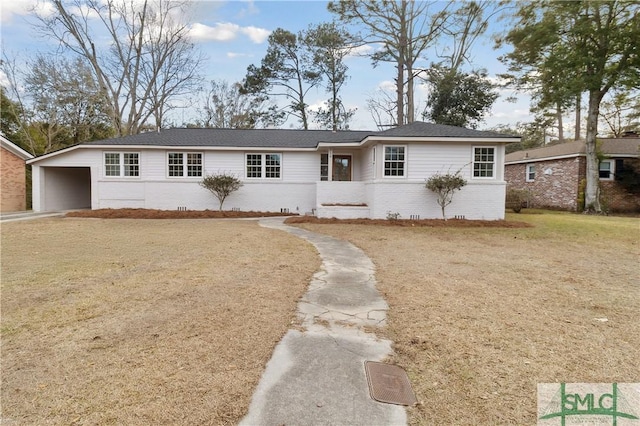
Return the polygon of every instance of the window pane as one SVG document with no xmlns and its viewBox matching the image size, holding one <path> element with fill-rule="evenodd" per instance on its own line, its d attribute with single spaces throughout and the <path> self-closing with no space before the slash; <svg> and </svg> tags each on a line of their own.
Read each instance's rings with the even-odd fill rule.
<svg viewBox="0 0 640 426">
<path fill-rule="evenodd" d="M 139 159 L 137 153 L 123 153 L 124 172 L 124 176 L 139 176 Z"/>
<path fill-rule="evenodd" d="M 168 172 L 170 177 L 180 177 L 184 175 L 183 153 L 168 153 Z"/>
<path fill-rule="evenodd" d="M 280 178 L 280 154 L 265 154 L 265 162 L 266 166 L 265 175 L 266 178 Z"/>
<path fill-rule="evenodd" d="M 120 153 L 105 153 L 105 176 L 120 176 Z"/>
<path fill-rule="evenodd" d="M 482 148 L 474 148 L 474 153 L 473 176 L 476 177 L 494 177 L 494 167 L 495 149 L 492 147 L 484 147 Z"/>
<path fill-rule="evenodd" d="M 404 176 L 405 147 L 397 147 L 389 146 L 385 148 L 384 176 Z"/>
<path fill-rule="evenodd" d="M 601 161 L 599 165 L 599 177 L 602 179 L 609 179 L 611 175 L 611 162 L 609 161 Z"/>
<path fill-rule="evenodd" d="M 188 153 L 187 156 L 187 164 L 188 176 L 193 177 L 202 177 L 202 153 Z"/>
<path fill-rule="evenodd" d="M 527 168 L 527 180 L 529 180 L 531 181 L 535 180 L 535 166 L 533 165 L 528 165 Z"/>
<path fill-rule="evenodd" d="M 320 175 L 321 181 L 328 181 L 328 154 L 321 154 L 320 171 Z"/>
<path fill-rule="evenodd" d="M 247 178 L 262 178 L 262 155 L 258 154 L 247 154 L 246 159 L 246 164 L 247 168 L 246 172 Z"/>
</svg>

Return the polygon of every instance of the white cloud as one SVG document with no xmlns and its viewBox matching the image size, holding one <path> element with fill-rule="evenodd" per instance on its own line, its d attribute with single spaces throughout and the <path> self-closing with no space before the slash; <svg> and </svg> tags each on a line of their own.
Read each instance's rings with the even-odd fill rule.
<svg viewBox="0 0 640 426">
<path fill-rule="evenodd" d="M 218 23 L 213 26 L 209 26 L 204 24 L 198 23 L 193 24 L 190 29 L 190 36 L 197 41 L 219 41 L 224 42 L 236 39 L 238 35 L 243 34 L 249 37 L 249 39 L 255 43 L 262 43 L 269 36 L 270 32 L 268 30 L 251 26 L 247 27 L 240 27 L 238 24 L 228 23 Z"/>
<path fill-rule="evenodd" d="M 246 57 L 252 57 L 252 55 L 244 53 L 231 52 L 227 52 L 226 56 L 229 58 Z"/>
<path fill-rule="evenodd" d="M 7 76 L 4 71 L 0 70 L 0 86 L 7 87 L 9 87 L 10 83 L 10 82 Z"/>
<path fill-rule="evenodd" d="M 194 39 L 200 41 L 229 41 L 236 38 L 240 29 L 240 28 L 237 24 L 227 23 L 218 23 L 213 27 L 198 23 L 196 23 L 191 26 L 189 34 Z"/>
<path fill-rule="evenodd" d="M 34 13 L 41 16 L 47 17 L 55 13 L 55 8 L 51 2 L 47 1 L 38 2 L 26 1 L 15 1 L 8 0 L 0 2 L 0 23 L 5 24 L 11 23 L 16 16 L 27 16 Z"/>
<path fill-rule="evenodd" d="M 327 101 L 318 101 L 308 106 L 308 110 L 311 111 L 316 112 L 320 110 L 321 109 L 326 109 L 328 108 L 328 104 Z"/>
<path fill-rule="evenodd" d="M 365 56 L 371 53 L 374 49 L 371 45 L 361 45 L 363 46 L 358 46 L 351 49 L 350 50 L 348 56 L 347 54 L 347 58 Z"/>
<path fill-rule="evenodd" d="M 14 15 L 24 16 L 29 14 L 29 9 L 31 6 L 27 3 L 15 1 L 4 1 L 0 3 L 0 22 L 5 24 L 11 22 L 13 19 Z"/>
<path fill-rule="evenodd" d="M 271 33 L 271 31 L 261 28 L 250 26 L 246 27 L 242 27 L 240 31 L 251 39 L 254 43 L 259 44 L 264 42 L 268 37 Z"/>
<path fill-rule="evenodd" d="M 381 82 L 380 82 L 377 87 L 380 90 L 394 92 L 396 89 L 396 85 L 394 81 L 390 80 L 385 80 Z"/>
</svg>

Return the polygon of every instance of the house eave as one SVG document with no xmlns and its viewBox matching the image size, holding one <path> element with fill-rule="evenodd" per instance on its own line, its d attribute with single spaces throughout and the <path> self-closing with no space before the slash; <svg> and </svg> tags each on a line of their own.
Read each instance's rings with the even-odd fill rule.
<svg viewBox="0 0 640 426">
<path fill-rule="evenodd" d="M 202 146 L 148 145 L 125 145 L 109 144 L 107 145 L 76 145 L 69 147 L 28 160 L 26 164 L 31 164 L 65 153 L 78 149 L 82 149 L 115 151 L 130 150 L 134 151 L 147 150 L 180 151 L 225 151 L 268 152 L 313 152 L 317 150 L 315 147 L 309 148 L 273 147 L 256 147 Z"/>
<path fill-rule="evenodd" d="M 414 142 L 447 143 L 451 142 L 458 143 L 489 143 L 493 144 L 500 143 L 515 143 L 520 142 L 521 138 L 481 137 L 448 137 L 444 136 L 434 137 L 405 137 L 397 136 L 393 137 L 377 136 L 367 136 L 361 143 L 363 145 L 371 143 L 383 142 L 395 142 L 410 143 Z"/>
<path fill-rule="evenodd" d="M 3 136 L 0 139 L 1 145 L 3 148 L 20 158 L 24 160 L 28 160 L 34 158 L 32 155 L 18 146 L 11 142 Z"/>
<path fill-rule="evenodd" d="M 586 153 L 574 153 L 570 154 L 555 156 L 547 157 L 529 158 L 525 158 L 518 160 L 509 161 L 505 161 L 505 165 L 520 164 L 538 162 L 559 160 L 580 157 L 586 157 Z M 607 154 L 603 154 L 605 158 L 638 158 L 638 155 L 628 154 L 621 154 L 609 153 Z"/>
</svg>

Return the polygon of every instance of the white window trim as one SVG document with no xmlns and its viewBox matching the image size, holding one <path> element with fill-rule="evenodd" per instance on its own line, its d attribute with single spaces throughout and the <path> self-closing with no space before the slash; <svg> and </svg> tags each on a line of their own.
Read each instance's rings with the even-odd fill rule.
<svg viewBox="0 0 640 426">
<path fill-rule="evenodd" d="M 407 162 L 408 154 L 408 149 L 407 145 L 395 144 L 383 144 L 381 166 L 382 166 L 381 175 L 383 179 L 391 179 L 395 180 L 402 179 L 407 179 L 408 173 L 408 160 Z M 403 172 L 403 176 L 389 176 L 385 174 L 385 163 L 387 162 L 386 157 L 386 147 L 399 147 L 404 148 Z"/>
<path fill-rule="evenodd" d="M 525 167 L 525 181 L 528 182 L 533 182 L 535 181 L 536 169 L 535 164 L 527 164 Z M 533 172 L 534 176 L 532 180 L 530 177 L 530 171 L 531 167 L 533 170 Z"/>
<path fill-rule="evenodd" d="M 496 146 L 480 146 L 472 146 L 471 153 L 471 165 L 470 169 L 471 179 L 476 180 L 497 180 L 497 162 L 498 150 Z M 475 159 L 475 150 L 483 148 L 493 148 L 493 176 L 490 177 L 486 176 L 474 176 L 474 166 L 476 162 Z"/>
<path fill-rule="evenodd" d="M 103 174 L 104 178 L 111 179 L 140 179 L 141 173 L 141 156 L 140 152 L 132 151 L 103 151 L 102 160 Z M 138 176 L 126 176 L 124 173 L 125 169 L 124 158 L 124 154 L 137 154 L 138 158 Z M 107 175 L 106 154 L 119 154 L 119 175 L 115 176 L 111 175 Z"/>
<path fill-rule="evenodd" d="M 599 162 L 598 167 L 598 175 L 600 171 L 600 164 L 606 162 L 610 164 L 609 174 L 609 178 L 599 178 L 600 181 L 614 181 L 615 179 L 615 159 L 604 159 Z"/>
<path fill-rule="evenodd" d="M 275 181 L 282 180 L 283 174 L 283 157 L 282 153 L 274 152 L 246 152 L 244 156 L 244 173 L 245 179 L 253 181 L 258 181 L 262 180 L 267 181 Z M 261 177 L 249 177 L 247 174 L 247 155 L 261 155 Z M 266 177 L 266 170 L 267 166 L 266 161 L 266 155 L 278 155 L 280 159 L 279 166 L 279 177 L 276 178 L 272 177 Z"/>
<path fill-rule="evenodd" d="M 166 167 L 166 175 L 167 179 L 202 179 L 205 170 L 204 163 L 205 157 L 203 152 L 183 151 L 166 151 L 166 159 L 165 163 Z M 200 176 L 188 176 L 188 167 L 187 154 L 200 154 L 202 159 L 202 172 Z M 169 154 L 183 154 L 183 165 L 182 163 L 183 171 L 183 176 L 171 176 L 169 170 Z"/>
</svg>

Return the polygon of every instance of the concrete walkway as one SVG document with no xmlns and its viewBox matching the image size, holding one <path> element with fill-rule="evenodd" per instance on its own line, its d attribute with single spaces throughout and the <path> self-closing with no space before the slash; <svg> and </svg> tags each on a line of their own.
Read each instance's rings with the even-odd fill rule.
<svg viewBox="0 0 640 426">
<path fill-rule="evenodd" d="M 374 265 L 362 251 L 350 243 L 283 224 L 283 218 L 268 218 L 259 220 L 262 226 L 285 231 L 308 241 L 316 247 L 323 261 L 321 268 L 313 277 L 307 292 L 299 303 L 298 308 L 304 331 L 290 329 L 277 346 L 255 392 L 247 415 L 240 425 L 406 425 L 406 413 L 404 407 L 376 402 L 370 398 L 364 366 L 365 361 L 380 361 L 391 353 L 391 341 L 378 339 L 374 334 L 363 331 L 365 326 L 385 326 L 387 305 L 375 287 Z"/>
<path fill-rule="evenodd" d="M 67 211 L 59 212 L 42 212 L 24 211 L 22 212 L 1 213 L 0 218 L 0 222 L 7 222 L 28 220 L 42 218 L 63 216 Z"/>
</svg>

